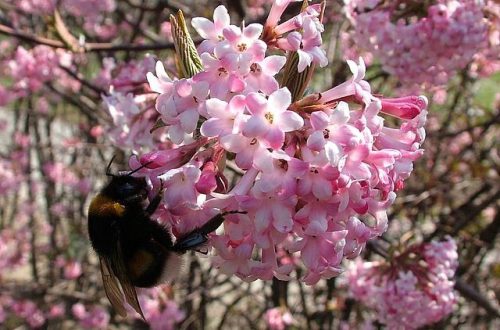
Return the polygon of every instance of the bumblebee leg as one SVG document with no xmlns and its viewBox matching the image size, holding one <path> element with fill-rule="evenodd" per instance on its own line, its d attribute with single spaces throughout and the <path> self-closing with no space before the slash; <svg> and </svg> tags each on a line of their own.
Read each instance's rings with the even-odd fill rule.
<svg viewBox="0 0 500 330">
<path fill-rule="evenodd" d="M 197 230 L 206 235 L 214 231 L 222 224 L 225 219 L 224 217 L 229 214 L 245 214 L 248 212 L 242 211 L 229 211 L 216 215 L 209 220 L 201 227 Z"/>
<path fill-rule="evenodd" d="M 163 182 L 164 181 L 160 180 L 160 189 L 157 195 L 155 195 L 148 206 L 145 211 L 148 215 L 152 215 L 155 212 L 159 205 L 163 197 L 163 190 L 164 192 Z"/>
<path fill-rule="evenodd" d="M 195 230 L 188 234 L 182 238 L 174 245 L 172 249 L 177 252 L 181 253 L 185 253 L 189 250 L 196 249 L 196 248 L 201 246 L 205 243 L 206 243 L 208 239 L 206 235 L 201 234 L 198 230 L 199 229 L 195 229 Z"/>
<path fill-rule="evenodd" d="M 178 240 L 178 242 L 174 245 L 173 249 L 179 252 L 183 253 L 189 250 L 194 249 L 199 247 L 208 241 L 208 234 L 215 231 L 223 222 L 225 220 L 224 216 L 228 214 L 241 213 L 247 213 L 240 211 L 229 211 L 221 214 L 217 214 L 209 220 L 202 226 L 193 230 Z"/>
</svg>

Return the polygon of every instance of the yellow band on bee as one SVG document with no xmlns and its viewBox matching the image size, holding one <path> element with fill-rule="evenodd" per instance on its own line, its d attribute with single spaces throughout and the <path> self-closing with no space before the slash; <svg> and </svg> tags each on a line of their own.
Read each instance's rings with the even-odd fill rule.
<svg viewBox="0 0 500 330">
<path fill-rule="evenodd" d="M 94 214 L 114 216 L 122 216 L 125 211 L 125 206 L 99 193 L 91 202 L 89 209 L 89 214 Z"/>
</svg>

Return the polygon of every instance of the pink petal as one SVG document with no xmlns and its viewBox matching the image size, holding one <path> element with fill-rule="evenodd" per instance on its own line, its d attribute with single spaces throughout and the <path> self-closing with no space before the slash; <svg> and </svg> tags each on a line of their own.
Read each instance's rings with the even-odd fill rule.
<svg viewBox="0 0 500 330">
<path fill-rule="evenodd" d="M 238 93 L 244 90 L 246 86 L 244 80 L 239 77 L 235 75 L 231 75 L 229 79 L 229 91 L 233 93 Z"/>
<path fill-rule="evenodd" d="M 277 80 L 274 77 L 266 75 L 261 75 L 258 79 L 260 82 L 260 86 L 256 88 L 258 88 L 264 93 L 268 95 L 271 94 L 279 88 L 279 84 Z"/>
<path fill-rule="evenodd" d="M 222 120 L 218 118 L 211 118 L 209 119 L 203 123 L 200 129 L 200 133 L 204 136 L 209 137 L 215 137 L 220 135 L 224 130 L 227 127 L 225 122 Z"/>
<path fill-rule="evenodd" d="M 243 112 L 246 104 L 246 97 L 243 95 L 235 95 L 229 102 L 229 106 L 232 112 L 235 113 L 239 112 Z"/>
<path fill-rule="evenodd" d="M 291 231 L 293 226 L 292 213 L 289 208 L 285 207 L 281 204 L 276 203 L 272 208 L 273 220 L 274 218 L 273 224 L 274 228 L 279 232 L 283 233 L 287 233 Z"/>
<path fill-rule="evenodd" d="M 311 64 L 312 60 L 312 56 L 305 52 L 300 50 L 297 50 L 297 53 L 299 57 L 298 70 L 299 73 L 302 72 Z"/>
<path fill-rule="evenodd" d="M 214 37 L 214 30 L 215 26 L 214 26 L 213 22 L 212 22 L 206 18 L 202 17 L 195 17 L 191 19 L 191 24 L 193 27 L 203 39 L 209 39 Z"/>
<path fill-rule="evenodd" d="M 237 42 L 240 37 L 242 33 L 240 28 L 236 26 L 232 25 L 230 25 L 223 30 L 223 34 L 224 38 L 228 40 L 230 43 L 234 43 Z"/>
<path fill-rule="evenodd" d="M 292 111 L 285 111 L 279 116 L 277 124 L 280 129 L 284 132 L 288 132 L 292 131 L 297 130 L 303 126 L 304 125 L 304 121 L 300 115 Z"/>
<path fill-rule="evenodd" d="M 312 186 L 312 191 L 314 196 L 320 200 L 325 200 L 329 199 L 332 195 L 332 188 L 330 183 L 326 180 L 317 180 Z"/>
<path fill-rule="evenodd" d="M 261 24 L 256 23 L 252 23 L 244 28 L 243 32 L 243 36 L 249 39 L 257 39 L 260 35 L 262 33 L 263 27 Z"/>
<path fill-rule="evenodd" d="M 312 55 L 313 58 L 315 63 L 318 63 L 320 67 L 325 67 L 328 63 L 328 59 L 326 56 L 326 52 L 322 49 L 319 47 L 314 47 L 307 52 Z"/>
<path fill-rule="evenodd" d="M 205 104 L 207 112 L 210 116 L 218 118 L 224 118 L 228 117 L 229 114 L 227 110 L 228 103 L 225 102 L 221 100 L 214 98 L 213 98 L 206 100 Z"/>
<path fill-rule="evenodd" d="M 265 207 L 260 207 L 256 212 L 254 225 L 255 223 L 255 228 L 256 232 L 261 233 L 263 232 L 269 227 L 271 218 L 271 210 Z"/>
<path fill-rule="evenodd" d="M 258 93 L 249 93 L 246 99 L 246 103 L 250 113 L 253 115 L 258 115 L 263 114 L 266 110 L 267 101 L 265 97 Z"/>
<path fill-rule="evenodd" d="M 329 124 L 330 120 L 327 114 L 322 111 L 317 111 L 312 113 L 310 117 L 310 121 L 311 125 L 314 130 L 322 130 L 326 128 Z"/>
<path fill-rule="evenodd" d="M 222 30 L 222 29 L 230 24 L 230 17 L 226 8 L 222 5 L 219 5 L 214 11 L 213 17 L 214 21 L 215 29 L 218 31 Z"/>
<path fill-rule="evenodd" d="M 284 139 L 285 135 L 283 131 L 277 127 L 273 126 L 271 126 L 268 130 L 264 137 L 265 139 L 268 143 L 271 148 L 276 149 L 280 149 L 284 143 Z"/>
<path fill-rule="evenodd" d="M 269 106 L 267 106 L 270 111 L 274 113 L 278 113 L 284 111 L 290 106 L 291 102 L 291 95 L 289 90 L 285 87 L 280 89 L 279 89 L 269 96 L 268 105 Z"/>
<path fill-rule="evenodd" d="M 220 141 L 223 148 L 231 152 L 238 153 L 240 152 L 249 146 L 249 139 L 239 134 L 229 134 L 222 137 L 221 137 Z"/>
<path fill-rule="evenodd" d="M 300 45 L 302 40 L 302 37 L 300 33 L 295 31 L 290 33 L 289 33 L 286 38 L 287 41 L 291 48 L 296 51 L 300 49 Z"/>
<path fill-rule="evenodd" d="M 263 135 L 267 130 L 268 124 L 266 120 L 262 117 L 252 116 L 244 125 L 242 131 L 243 135 L 247 137 L 259 137 Z"/>
<path fill-rule="evenodd" d="M 181 79 L 183 80 L 179 80 L 175 85 L 175 89 L 178 95 L 182 97 L 186 97 L 192 94 L 192 86 L 190 81 L 186 79 Z"/>
<path fill-rule="evenodd" d="M 307 142 L 307 147 L 315 151 L 319 151 L 323 150 L 323 148 L 326 142 L 325 141 L 324 136 L 322 131 L 315 131 L 308 137 Z"/>
<path fill-rule="evenodd" d="M 189 110 L 180 114 L 179 117 L 182 128 L 184 129 L 186 133 L 192 133 L 196 128 L 198 121 L 199 115 L 197 111 L 195 110 Z"/>
<path fill-rule="evenodd" d="M 283 67 L 286 61 L 286 57 L 284 56 L 273 55 L 267 57 L 261 62 L 259 64 L 261 67 L 263 72 L 267 75 L 273 76 L 279 72 Z"/>
</svg>

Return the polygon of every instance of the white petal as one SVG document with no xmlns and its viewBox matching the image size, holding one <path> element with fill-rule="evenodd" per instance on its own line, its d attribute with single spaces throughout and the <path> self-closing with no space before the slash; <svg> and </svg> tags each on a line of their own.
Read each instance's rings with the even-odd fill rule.
<svg viewBox="0 0 500 330">
<path fill-rule="evenodd" d="M 285 87 L 280 89 L 279 89 L 273 93 L 269 96 L 268 104 L 267 106 L 268 110 L 274 113 L 278 112 L 282 112 L 284 111 L 290 106 L 291 102 L 291 95 L 289 90 Z"/>
<path fill-rule="evenodd" d="M 213 37 L 214 35 L 214 23 L 207 19 L 208 18 L 200 17 L 196 17 L 191 19 L 191 24 L 201 37 L 205 39 L 209 39 Z"/>
<path fill-rule="evenodd" d="M 285 111 L 279 116 L 277 124 L 280 129 L 285 132 L 288 132 L 296 130 L 300 128 L 304 125 L 304 122 L 301 116 L 296 113 L 292 111 Z"/>
<path fill-rule="evenodd" d="M 222 5 L 219 5 L 214 11 L 213 17 L 214 21 L 215 28 L 218 30 L 222 29 L 224 27 L 228 26 L 230 23 L 230 17 L 226 8 Z"/>
<path fill-rule="evenodd" d="M 207 111 L 210 116 L 218 118 L 224 118 L 228 117 L 229 112 L 227 109 L 227 103 L 221 100 L 214 98 L 210 99 L 209 99 L 205 101 Z"/>
<path fill-rule="evenodd" d="M 186 133 L 192 133 L 196 128 L 199 116 L 198 112 L 195 110 L 189 110 L 182 113 L 178 116 L 181 123 L 182 128 L 184 129 Z"/>
</svg>

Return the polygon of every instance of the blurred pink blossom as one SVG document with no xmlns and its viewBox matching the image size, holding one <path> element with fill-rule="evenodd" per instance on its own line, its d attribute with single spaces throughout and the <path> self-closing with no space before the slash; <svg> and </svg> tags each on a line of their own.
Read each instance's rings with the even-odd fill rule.
<svg viewBox="0 0 500 330">
<path fill-rule="evenodd" d="M 354 41 L 355 47 L 370 52 L 379 59 L 385 71 L 398 77 L 401 82 L 408 86 L 416 85 L 428 88 L 446 84 L 458 70 L 462 69 L 473 60 L 474 56 L 485 48 L 487 41 L 487 24 L 483 17 L 484 2 L 469 0 L 464 1 L 446 0 L 440 0 L 430 6 L 423 3 L 413 12 L 390 2 L 380 4 L 376 2 L 364 0 L 345 0 L 347 13 L 354 27 L 351 37 Z"/>
<path fill-rule="evenodd" d="M 347 271 L 347 277 L 349 284 L 349 289 L 353 297 L 376 311 L 378 320 L 386 325 L 390 329 L 416 329 L 437 322 L 452 312 L 457 300 L 456 295 L 453 290 L 454 284 L 453 278 L 457 267 L 457 248 L 453 239 L 449 238 L 441 242 L 432 242 L 411 247 L 407 251 L 395 256 L 393 263 L 375 262 L 357 262 Z"/>
<path fill-rule="evenodd" d="M 267 310 L 264 317 L 267 325 L 271 330 L 285 330 L 287 326 L 292 325 L 295 321 L 289 311 L 283 308 L 275 307 Z"/>
</svg>

